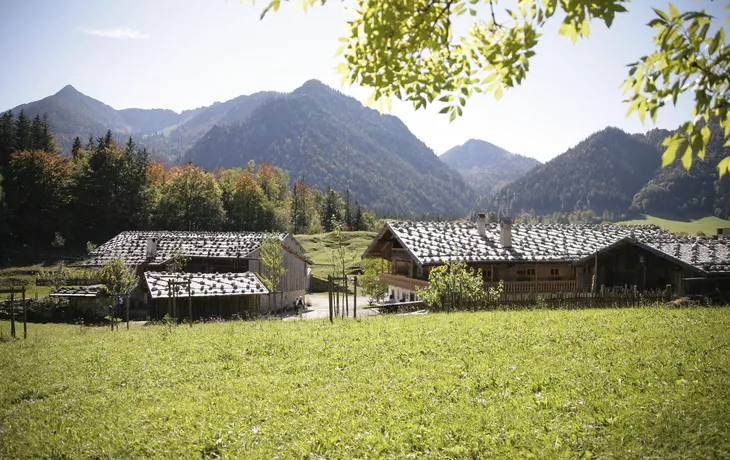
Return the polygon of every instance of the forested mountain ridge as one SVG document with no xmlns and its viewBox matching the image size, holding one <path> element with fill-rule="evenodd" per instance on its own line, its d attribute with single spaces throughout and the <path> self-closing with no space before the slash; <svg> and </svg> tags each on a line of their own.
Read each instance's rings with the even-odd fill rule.
<svg viewBox="0 0 730 460">
<path fill-rule="evenodd" d="M 541 165 L 538 160 L 518 154 L 514 154 L 493 144 L 482 140 L 471 139 L 462 145 L 453 147 L 439 157 L 443 162 L 461 174 L 464 179 L 474 190 L 483 195 L 490 196 L 506 185 L 522 176 L 535 167 Z"/>
<path fill-rule="evenodd" d="M 399 119 L 362 106 L 359 102 L 315 80 L 310 80 L 292 93 L 269 100 L 253 111 L 249 118 L 241 124 L 213 128 L 185 155 L 185 159 L 210 170 L 220 167 L 243 167 L 249 160 L 270 162 L 288 171 L 293 181 L 303 176 L 311 187 L 322 190 L 330 186 L 339 190 L 351 189 L 363 204 L 377 211 L 417 215 L 425 213 L 456 216 L 462 215 L 473 205 L 474 195 L 459 175 L 441 162 L 431 149 L 413 135 Z"/>
<path fill-rule="evenodd" d="M 729 178 L 718 179 L 717 165 L 720 160 L 730 154 L 730 148 L 723 147 L 724 141 L 723 132 L 716 120 L 710 119 L 711 136 L 704 161 L 695 157 L 689 172 L 678 161 L 658 171 L 656 175 L 637 192 L 632 201 L 631 209 L 637 212 L 668 217 L 701 217 L 712 215 L 725 219 L 730 217 L 730 182 Z M 660 143 L 671 132 L 664 130 L 653 130 L 643 135 L 648 141 L 655 145 L 659 154 L 664 150 Z"/>
<path fill-rule="evenodd" d="M 118 111 L 103 103 L 80 92 L 71 85 L 67 85 L 56 93 L 41 100 L 20 105 L 12 109 L 13 113 L 17 114 L 23 111 L 28 118 L 32 118 L 46 114 L 50 121 L 52 131 L 62 148 L 70 149 L 71 142 L 76 135 L 86 139 L 91 135 L 100 136 L 110 129 L 115 132 L 130 132 L 131 128 L 122 115 Z"/>
<path fill-rule="evenodd" d="M 185 111 L 179 113 L 166 109 L 142 109 L 134 108 L 118 110 L 80 92 L 69 84 L 57 93 L 35 102 L 26 103 L 11 109 L 16 115 L 22 111 L 30 118 L 47 114 L 54 134 L 65 154 L 70 154 L 73 138 L 78 137 L 85 141 L 90 137 L 96 138 L 111 130 L 118 142 L 125 142 L 130 135 L 135 137 L 140 145 L 146 147 L 164 161 L 174 162 L 215 124 L 223 125 L 241 122 L 259 105 L 269 98 L 279 94 L 272 92 L 264 92 L 241 96 L 224 102 L 217 102 L 209 106 Z"/>
<path fill-rule="evenodd" d="M 628 134 L 616 128 L 609 127 L 590 136 L 572 148 L 505 187 L 495 195 L 491 205 L 503 213 L 513 215 L 523 211 L 532 211 L 539 215 L 587 210 L 593 210 L 596 214 L 617 215 L 627 214 L 634 196 L 659 171 L 661 156 L 655 146 L 643 138 Z"/>
<path fill-rule="evenodd" d="M 613 220 L 632 215 L 647 214 L 683 220 L 711 215 L 726 219 L 730 216 L 730 179 L 718 179 L 717 164 L 720 159 L 730 154 L 730 149 L 723 147 L 722 129 L 711 119 L 711 138 L 704 161 L 695 159 L 689 172 L 679 162 L 661 168 L 662 142 L 672 131 L 661 129 L 655 129 L 643 134 L 628 134 L 615 128 L 607 128 L 590 136 L 579 144 L 505 187 L 492 199 L 489 207 L 510 215 L 526 213 L 542 216 L 587 211 L 598 218 Z"/>
</svg>

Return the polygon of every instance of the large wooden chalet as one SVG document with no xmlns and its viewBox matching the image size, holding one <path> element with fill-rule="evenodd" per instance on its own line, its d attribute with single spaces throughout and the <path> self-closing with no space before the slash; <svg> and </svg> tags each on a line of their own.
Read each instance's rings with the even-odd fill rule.
<svg viewBox="0 0 730 460">
<path fill-rule="evenodd" d="M 505 292 L 557 292 L 598 290 L 602 287 L 630 287 L 637 290 L 664 289 L 671 284 L 674 293 L 679 294 L 730 286 L 730 239 L 722 235 L 711 237 L 682 237 L 652 225 L 633 226 L 573 224 L 512 224 L 508 219 L 498 223 L 486 223 L 484 214 L 479 214 L 477 222 L 389 222 L 383 227 L 363 254 L 363 258 L 381 258 L 391 262 L 391 272 L 381 274 L 381 281 L 389 287 L 389 293 L 397 301 L 417 300 L 416 289 L 426 287 L 430 269 L 445 263 L 461 261 L 476 269 L 481 269 L 485 287 L 496 285 L 501 280 L 505 283 Z"/>
<path fill-rule="evenodd" d="M 170 308 L 172 297 L 177 297 L 186 307 L 177 309 L 178 317 L 186 316 L 190 292 L 196 309 L 192 314 L 196 317 L 215 315 L 226 316 L 250 313 L 252 308 L 258 308 L 262 314 L 271 311 L 275 301 L 277 308 L 291 306 L 296 298 L 303 295 L 308 290 L 312 263 L 307 258 L 302 247 L 292 235 L 287 233 L 277 233 L 272 235 L 281 241 L 282 262 L 287 270 L 278 293 L 269 293 L 259 278 L 260 273 L 266 274 L 266 268 L 259 259 L 261 244 L 266 234 L 261 232 L 193 232 L 171 231 L 130 231 L 121 233 L 92 252 L 89 257 L 75 265 L 98 267 L 117 259 L 122 259 L 128 264 L 135 267 L 142 281 L 132 300 L 134 309 L 145 309 L 153 317 L 163 316 Z M 166 271 L 176 255 L 181 255 L 188 259 L 182 273 L 173 273 Z M 172 289 L 177 289 L 176 294 L 172 295 Z"/>
</svg>

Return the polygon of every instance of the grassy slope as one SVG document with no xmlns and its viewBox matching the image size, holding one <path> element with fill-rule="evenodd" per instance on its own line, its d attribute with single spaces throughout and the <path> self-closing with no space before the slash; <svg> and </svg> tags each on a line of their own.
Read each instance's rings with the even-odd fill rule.
<svg viewBox="0 0 730 460">
<path fill-rule="evenodd" d="M 295 238 L 301 243 L 305 250 L 308 257 L 316 264 L 332 264 L 331 255 L 336 247 L 333 233 L 322 233 L 324 234 L 304 235 L 296 235 Z M 349 257 L 347 265 L 349 270 L 359 268 L 361 256 L 376 234 L 375 232 L 357 231 L 359 232 L 343 232 L 342 234 Z M 332 267 L 321 265 L 315 265 L 313 268 L 313 274 L 318 277 L 322 278 L 326 278 Z"/>
<path fill-rule="evenodd" d="M 642 219 L 633 220 L 621 222 L 618 224 L 654 224 L 660 227 L 676 233 L 684 232 L 691 235 L 695 235 L 700 231 L 704 232 L 708 236 L 716 234 L 718 228 L 730 228 L 730 220 L 725 220 L 712 216 L 688 222 L 669 220 L 647 215 Z"/>
<path fill-rule="evenodd" d="M 64 325 L 31 325 L 28 341 L 0 341 L 0 458 L 153 458 L 190 458 L 216 454 L 232 458 L 386 458 L 426 457 L 453 458 L 577 458 L 590 455 L 600 458 L 727 458 L 730 454 L 730 353 L 730 316 L 727 309 L 646 309 L 496 312 L 377 317 L 358 321 L 232 322 L 177 327 L 153 326 L 120 331 Z M 8 322 L 0 324 L 7 337 Z"/>
</svg>

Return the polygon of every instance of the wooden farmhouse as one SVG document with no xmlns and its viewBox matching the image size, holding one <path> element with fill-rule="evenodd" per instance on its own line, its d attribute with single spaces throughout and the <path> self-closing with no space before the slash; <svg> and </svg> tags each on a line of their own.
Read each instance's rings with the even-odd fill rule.
<svg viewBox="0 0 730 460">
<path fill-rule="evenodd" d="M 227 317 L 235 314 L 248 315 L 255 307 L 263 314 L 271 312 L 275 305 L 279 308 L 291 306 L 296 298 L 303 295 L 308 290 L 312 264 L 305 255 L 302 247 L 291 234 L 281 233 L 271 235 L 280 240 L 283 265 L 287 270 L 280 287 L 280 291 L 272 293 L 265 288 L 260 278 L 260 274 L 267 275 L 266 268 L 259 258 L 259 253 L 265 232 L 192 232 L 170 231 L 129 231 L 121 233 L 92 252 L 89 257 L 75 265 L 98 267 L 117 259 L 123 259 L 127 264 L 135 267 L 141 280 L 139 289 L 132 298 L 132 308 L 139 309 L 142 305 L 152 318 L 172 314 L 173 303 L 183 303 L 185 308 L 176 308 L 175 314 L 180 318 L 188 316 L 188 293 L 192 291 L 193 314 L 195 318 L 214 315 Z M 179 255 L 188 259 L 182 272 L 173 274 L 167 271 L 172 259 Z"/>
<path fill-rule="evenodd" d="M 417 300 L 416 288 L 426 288 L 430 270 L 445 263 L 461 261 L 482 272 L 485 287 L 496 286 L 502 279 L 506 292 L 541 292 L 598 291 L 602 286 L 629 288 L 639 290 L 664 289 L 670 284 L 674 294 L 692 293 L 699 290 L 715 289 L 720 285 L 730 289 L 730 239 L 723 235 L 711 237 L 681 237 L 653 225 L 635 226 L 573 224 L 513 224 L 508 219 L 498 223 L 486 223 L 484 214 L 479 214 L 477 222 L 389 222 L 383 227 L 363 254 L 363 258 L 381 258 L 391 262 L 390 272 L 381 274 L 381 281 L 389 287 L 389 293 L 397 301 Z"/>
</svg>

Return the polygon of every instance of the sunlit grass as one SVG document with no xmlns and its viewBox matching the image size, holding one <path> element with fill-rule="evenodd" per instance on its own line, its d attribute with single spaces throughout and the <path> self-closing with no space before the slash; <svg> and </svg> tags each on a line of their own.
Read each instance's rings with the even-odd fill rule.
<svg viewBox="0 0 730 460">
<path fill-rule="evenodd" d="M 684 232 L 690 235 L 695 235 L 699 232 L 703 232 L 705 235 L 710 236 L 716 234 L 718 228 L 730 228 L 730 220 L 724 220 L 714 216 L 710 216 L 691 221 L 679 221 L 664 219 L 648 215 L 644 215 L 641 219 L 620 222 L 620 224 L 653 224 L 670 231 L 676 233 Z"/>
<path fill-rule="evenodd" d="M 0 325 L 0 458 L 133 458 L 148 457 L 189 458 L 219 455 L 232 458 L 405 458 L 409 456 L 441 458 L 577 458 L 587 456 L 603 458 L 718 458 L 730 456 L 730 318 L 727 309 L 648 309 L 496 312 L 377 317 L 358 321 L 236 322 L 174 327 L 156 326 L 117 331 L 64 325 L 30 325 L 28 341 L 8 341 L 8 322 Z"/>
</svg>

